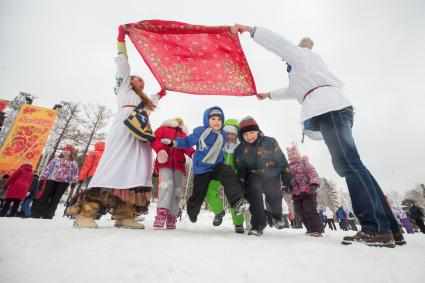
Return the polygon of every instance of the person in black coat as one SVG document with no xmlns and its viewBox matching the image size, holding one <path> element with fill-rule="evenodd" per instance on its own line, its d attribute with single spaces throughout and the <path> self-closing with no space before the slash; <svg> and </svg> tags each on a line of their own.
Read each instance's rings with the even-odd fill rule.
<svg viewBox="0 0 425 283">
<path fill-rule="evenodd" d="M 415 223 L 420 229 L 422 233 L 425 233 L 425 227 L 423 219 L 424 215 L 423 209 L 420 207 L 416 206 L 414 202 L 412 202 L 411 204 L 410 202 L 410 206 L 409 210 L 411 218 L 413 219 Z"/>
<path fill-rule="evenodd" d="M 274 227 L 281 229 L 285 227 L 282 212 L 282 193 L 281 186 L 290 187 L 290 177 L 288 171 L 288 163 L 286 158 L 275 139 L 264 135 L 256 122 L 252 117 L 248 116 L 241 120 L 238 133 L 241 143 L 235 150 L 235 165 L 247 199 L 250 205 L 251 219 L 251 229 L 247 235 L 261 236 L 266 225 L 266 213 L 270 217 L 271 223 Z M 266 204 L 267 212 L 264 207 Z M 263 200 L 263 193 L 265 197 Z"/>
</svg>

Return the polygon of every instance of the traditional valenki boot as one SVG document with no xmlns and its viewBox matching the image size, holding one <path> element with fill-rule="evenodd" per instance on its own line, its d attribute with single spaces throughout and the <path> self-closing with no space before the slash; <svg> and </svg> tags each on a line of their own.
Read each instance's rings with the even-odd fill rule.
<svg viewBox="0 0 425 283">
<path fill-rule="evenodd" d="M 67 215 L 72 215 L 76 213 L 78 213 L 75 220 L 73 224 L 75 228 L 98 228 L 98 226 L 94 220 L 95 217 L 100 208 L 99 204 L 95 202 L 84 202 L 80 204 L 81 205 L 71 207 L 66 211 Z"/>
<path fill-rule="evenodd" d="M 144 225 L 140 223 L 135 220 L 135 210 L 132 205 L 124 202 L 120 202 L 115 208 L 113 208 L 112 214 L 115 220 L 115 222 L 114 226 L 118 228 L 140 229 L 144 229 L 145 227 Z"/>
<path fill-rule="evenodd" d="M 157 214 L 155 217 L 154 225 L 153 226 L 158 229 L 163 229 L 167 219 L 167 209 L 163 208 L 157 208 Z"/>
<path fill-rule="evenodd" d="M 166 224 L 166 228 L 171 230 L 176 229 L 177 216 L 167 215 Z"/>
</svg>

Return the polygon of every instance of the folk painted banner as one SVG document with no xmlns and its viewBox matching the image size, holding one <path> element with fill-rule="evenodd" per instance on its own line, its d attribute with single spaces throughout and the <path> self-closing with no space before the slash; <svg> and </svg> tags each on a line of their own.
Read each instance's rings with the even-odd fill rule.
<svg viewBox="0 0 425 283">
<path fill-rule="evenodd" d="M 13 125 L 0 151 L 0 176 L 6 174 L 10 174 L 24 163 L 32 164 L 34 169 L 36 167 L 56 118 L 56 110 L 24 104 L 21 108 Z"/>
<path fill-rule="evenodd" d="M 194 94 L 247 96 L 256 94 L 255 82 L 240 43 L 238 35 L 231 33 L 229 26 L 210 26 L 192 25 L 178 22 L 155 20 L 148 20 L 123 25 L 133 43 L 163 89 Z"/>
</svg>

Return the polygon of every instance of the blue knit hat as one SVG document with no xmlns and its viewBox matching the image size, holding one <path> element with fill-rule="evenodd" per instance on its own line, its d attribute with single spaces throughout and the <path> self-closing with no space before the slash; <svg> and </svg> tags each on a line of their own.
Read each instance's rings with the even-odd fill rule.
<svg viewBox="0 0 425 283">
<path fill-rule="evenodd" d="M 223 121 L 223 116 L 224 116 L 222 112 L 223 111 L 221 111 L 218 109 L 213 109 L 209 112 L 208 116 L 208 120 L 209 119 L 213 117 L 218 117 L 222 119 Z"/>
</svg>

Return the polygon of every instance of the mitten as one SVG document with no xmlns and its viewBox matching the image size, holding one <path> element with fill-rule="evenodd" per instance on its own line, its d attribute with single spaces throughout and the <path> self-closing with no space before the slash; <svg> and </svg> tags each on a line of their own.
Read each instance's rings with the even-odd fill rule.
<svg viewBox="0 0 425 283">
<path fill-rule="evenodd" d="M 166 151 L 164 150 L 160 150 L 157 155 L 157 159 L 160 164 L 162 164 L 166 162 L 167 162 L 168 158 L 168 155 Z"/>
<path fill-rule="evenodd" d="M 170 140 L 171 139 L 167 139 L 163 138 L 165 139 L 161 139 L 161 143 L 169 146 L 172 147 L 174 146 L 174 141 Z"/>
<path fill-rule="evenodd" d="M 119 31 L 119 33 L 117 39 L 120 42 L 124 42 L 125 40 L 125 36 L 127 32 L 126 31 L 123 25 L 120 25 L 118 29 Z"/>
</svg>

